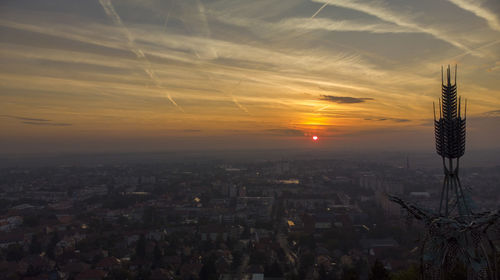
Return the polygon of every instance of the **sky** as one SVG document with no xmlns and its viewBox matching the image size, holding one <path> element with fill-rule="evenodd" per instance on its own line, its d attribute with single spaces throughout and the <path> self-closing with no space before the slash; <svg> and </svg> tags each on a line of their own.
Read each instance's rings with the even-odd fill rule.
<svg viewBox="0 0 500 280">
<path fill-rule="evenodd" d="M 500 2 L 496 0 L 232 0 L 49 0 L 42 1 L 2 0 L 0 7 L 0 153 L 131 152 L 170 150 L 237 149 L 433 149 L 433 104 L 440 96 L 441 66 L 458 64 L 458 94 L 467 99 L 468 149 L 499 149 L 500 130 Z M 317 134 L 318 141 L 311 140 Z"/>
</svg>

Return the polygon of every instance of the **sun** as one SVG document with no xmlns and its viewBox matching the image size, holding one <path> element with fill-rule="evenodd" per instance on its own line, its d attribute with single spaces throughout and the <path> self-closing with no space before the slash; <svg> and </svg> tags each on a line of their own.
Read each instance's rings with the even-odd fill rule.
<svg viewBox="0 0 500 280">
<path fill-rule="evenodd" d="M 314 135 L 313 137 L 312 135 L 312 139 L 315 141 L 317 141 L 319 139 L 318 136 Z"/>
</svg>

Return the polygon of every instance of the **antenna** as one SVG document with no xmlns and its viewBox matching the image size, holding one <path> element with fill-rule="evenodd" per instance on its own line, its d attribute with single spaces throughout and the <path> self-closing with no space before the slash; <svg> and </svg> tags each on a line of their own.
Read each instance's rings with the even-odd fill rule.
<svg viewBox="0 0 500 280">
<path fill-rule="evenodd" d="M 441 99 L 438 99 L 439 105 L 439 114 L 441 120 L 442 117 L 442 112 Z"/>
<path fill-rule="evenodd" d="M 456 86 L 457 74 L 457 63 L 455 66 L 455 82 L 454 82 Z"/>
<path fill-rule="evenodd" d="M 441 66 L 441 72 L 442 84 L 442 86 L 444 82 L 443 79 L 443 66 Z"/>
<path fill-rule="evenodd" d="M 434 121 L 436 121 L 436 117 L 435 106 L 435 102 L 433 102 L 433 109 L 434 117 Z"/>
<path fill-rule="evenodd" d="M 458 100 L 458 118 L 462 117 L 460 116 L 461 114 L 461 97 L 459 97 Z"/>
<path fill-rule="evenodd" d="M 450 65 L 448 65 L 447 72 L 447 85 L 450 85 Z"/>
<path fill-rule="evenodd" d="M 464 119 L 466 119 L 467 109 L 467 99 L 465 99 L 465 106 Z"/>
</svg>

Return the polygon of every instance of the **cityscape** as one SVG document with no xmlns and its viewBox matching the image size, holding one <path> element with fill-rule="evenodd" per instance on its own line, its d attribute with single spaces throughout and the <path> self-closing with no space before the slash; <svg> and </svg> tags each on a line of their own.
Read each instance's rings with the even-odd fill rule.
<svg viewBox="0 0 500 280">
<path fill-rule="evenodd" d="M 394 279 L 413 279 L 418 273 L 418 255 L 415 249 L 422 225 L 409 218 L 406 212 L 388 200 L 386 193 L 402 196 L 423 206 L 437 207 L 442 176 L 439 168 L 413 168 L 411 160 L 401 155 L 399 165 L 359 160 L 307 159 L 236 162 L 219 160 L 199 163 L 62 166 L 25 168 L 3 168 L 0 173 L 1 199 L 0 242 L 2 258 L 0 269 L 6 279 L 96 279 L 368 279 L 376 261 Z M 498 207 L 500 192 L 494 186 L 500 179 L 500 172 L 497 166 L 471 168 L 463 170 L 463 183 L 473 189 L 473 200 L 484 209 Z"/>
<path fill-rule="evenodd" d="M 2 0 L 0 8 L 0 280 L 456 280 L 500 280 L 500 3 L 496 0 L 181 0 Z"/>
</svg>

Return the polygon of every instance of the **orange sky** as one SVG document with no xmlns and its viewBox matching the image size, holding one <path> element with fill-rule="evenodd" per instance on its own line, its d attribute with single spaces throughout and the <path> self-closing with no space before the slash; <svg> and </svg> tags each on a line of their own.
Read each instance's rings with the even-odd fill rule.
<svg viewBox="0 0 500 280">
<path fill-rule="evenodd" d="M 366 148 L 428 149 L 433 147 L 432 104 L 440 95 L 440 65 L 459 63 L 458 92 L 469 101 L 469 148 L 497 148 L 500 124 L 500 6 L 497 1 L 450 0 L 446 1 L 288 0 L 204 0 L 166 1 L 155 0 L 35 1 L 18 0 L 0 2 L 0 153 L 107 151 L 145 151 L 178 149 L 269 148 L 317 147 L 323 149 Z M 310 141 L 313 134 L 321 136 L 317 144 Z"/>
</svg>

